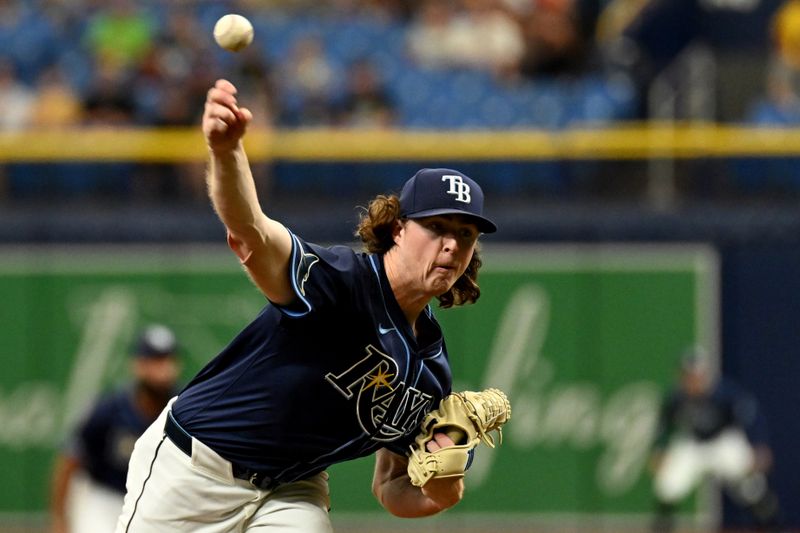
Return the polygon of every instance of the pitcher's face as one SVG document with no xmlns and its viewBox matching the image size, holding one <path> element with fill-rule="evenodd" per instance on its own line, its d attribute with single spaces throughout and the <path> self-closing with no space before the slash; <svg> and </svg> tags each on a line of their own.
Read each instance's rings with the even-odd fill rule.
<svg viewBox="0 0 800 533">
<path fill-rule="evenodd" d="M 447 292 L 464 272 L 468 266 L 474 252 L 479 234 L 477 227 L 468 217 L 460 215 L 437 215 L 435 216 L 405 220 L 400 223 L 395 235 L 395 242 L 398 246 L 404 267 L 419 284 L 421 290 L 433 296 L 437 296 Z"/>
</svg>

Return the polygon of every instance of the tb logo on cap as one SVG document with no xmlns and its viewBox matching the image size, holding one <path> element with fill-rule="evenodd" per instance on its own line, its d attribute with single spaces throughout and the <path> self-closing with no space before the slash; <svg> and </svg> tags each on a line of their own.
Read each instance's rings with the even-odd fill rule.
<svg viewBox="0 0 800 533">
<path fill-rule="evenodd" d="M 442 181 L 449 181 L 450 187 L 447 193 L 456 196 L 455 200 L 464 203 L 471 203 L 470 186 L 464 182 L 461 176 L 455 175 L 442 175 Z"/>
</svg>

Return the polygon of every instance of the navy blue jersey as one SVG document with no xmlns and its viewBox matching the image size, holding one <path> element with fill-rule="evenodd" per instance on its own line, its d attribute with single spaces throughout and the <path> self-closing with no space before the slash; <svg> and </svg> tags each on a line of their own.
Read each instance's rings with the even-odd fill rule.
<svg viewBox="0 0 800 533">
<path fill-rule="evenodd" d="M 403 454 L 415 435 L 422 417 L 451 391 L 451 375 L 445 345 L 439 325 L 428 307 L 418 321 L 416 338 L 394 296 L 384 270 L 382 256 L 356 253 L 345 245 L 326 248 L 307 243 L 292 234 L 293 245 L 290 270 L 297 301 L 290 308 L 268 304 L 242 332 L 185 387 L 171 409 L 179 425 L 223 457 L 243 467 L 259 470 L 280 481 L 287 482 L 310 476 L 336 463 L 367 455 L 383 447 Z"/>
<path fill-rule="evenodd" d="M 134 405 L 134 392 L 131 388 L 110 393 L 100 398 L 84 420 L 76 429 L 68 443 L 68 453 L 78 459 L 91 478 L 96 482 L 124 494 L 128 464 L 135 442 L 153 421 L 144 417 Z"/>
<path fill-rule="evenodd" d="M 683 434 L 702 441 L 709 440 L 717 436 L 726 429 L 737 428 L 745 431 L 753 442 L 764 442 L 766 429 L 758 412 L 758 408 L 754 398 L 729 382 L 720 379 L 705 395 L 692 397 L 680 390 L 673 391 L 666 399 L 661 414 L 661 425 L 657 441 L 660 446 L 664 446 L 670 436 L 677 433 Z"/>
</svg>

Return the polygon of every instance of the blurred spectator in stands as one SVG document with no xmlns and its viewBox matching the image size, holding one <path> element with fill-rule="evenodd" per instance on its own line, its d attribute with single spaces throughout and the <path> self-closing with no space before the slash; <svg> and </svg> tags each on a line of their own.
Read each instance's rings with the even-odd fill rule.
<svg viewBox="0 0 800 533">
<path fill-rule="evenodd" d="M 158 126 L 188 126 L 200 119 L 196 109 L 205 99 L 207 81 L 215 76 L 210 50 L 210 39 L 204 38 L 197 19 L 186 5 L 166 6 L 162 30 L 153 38 L 154 44 L 137 63 L 133 81 L 137 118 L 140 123 Z M 182 96 L 174 94 L 182 91 Z"/>
<path fill-rule="evenodd" d="M 419 8 L 420 0 L 362 0 L 363 3 L 373 8 L 376 6 L 386 14 L 386 18 L 397 20 L 408 21 Z"/>
<path fill-rule="evenodd" d="M 84 22 L 90 7 L 90 2 L 83 0 L 39 0 L 37 7 L 38 16 L 46 18 L 54 28 L 58 30 L 59 37 L 64 38 L 78 38 Z"/>
<path fill-rule="evenodd" d="M 155 23 L 148 15 L 142 7 L 133 0 L 106 0 L 88 22 L 85 32 L 86 44 L 98 62 L 115 65 L 120 68 L 126 68 L 142 59 L 152 46 L 155 33 Z"/>
<path fill-rule="evenodd" d="M 135 101 L 135 118 L 139 124 L 156 127 L 188 127 L 200 119 L 197 110 L 205 98 L 205 87 L 198 93 L 198 78 L 202 83 L 211 78 L 212 61 L 207 38 L 203 39 L 197 18 L 188 5 L 163 5 L 160 30 L 154 37 L 154 44 L 138 63 L 132 82 Z M 159 200 L 172 200 L 180 197 L 189 198 L 198 196 L 203 192 L 201 173 L 194 168 L 198 165 L 171 163 L 157 163 L 138 166 L 136 178 L 132 183 L 132 194 L 138 201 Z"/>
<path fill-rule="evenodd" d="M 134 120 L 135 103 L 129 89 L 131 82 L 130 76 L 113 61 L 101 61 L 96 67 L 96 72 L 87 93 L 84 98 L 84 124 L 88 125 L 115 126 L 123 126 L 132 124 Z"/>
<path fill-rule="evenodd" d="M 696 79 L 683 71 L 661 80 L 671 87 L 672 94 L 662 98 L 674 98 L 675 94 L 691 94 L 695 99 L 704 92 L 708 93 L 706 100 L 712 110 L 697 109 L 675 110 L 675 118 L 695 118 L 727 120 L 742 120 L 747 106 L 754 96 L 763 92 L 763 82 L 766 65 L 764 59 L 769 48 L 768 27 L 770 18 L 783 0 L 649 0 L 617 38 L 611 39 L 606 49 L 610 62 L 631 73 L 639 89 L 643 106 L 640 114 L 647 115 L 659 104 L 655 101 L 647 102 L 648 97 L 655 98 L 656 94 L 649 92 L 654 80 L 679 58 L 686 58 L 687 72 L 692 69 L 691 60 L 703 61 Z M 693 117 L 699 111 L 710 116 Z M 688 51 L 692 53 L 687 57 L 682 54 Z"/>
<path fill-rule="evenodd" d="M 767 475 L 772 466 L 772 453 L 768 442 L 765 422 L 755 399 L 729 379 L 714 378 L 707 356 L 703 350 L 691 349 L 682 357 L 677 386 L 665 397 L 651 463 L 654 475 L 654 490 L 658 506 L 654 530 L 658 533 L 672 531 L 674 513 L 681 502 L 707 477 L 719 482 L 737 503 L 750 511 L 760 527 L 778 527 L 778 500 L 769 487 Z"/>
<path fill-rule="evenodd" d="M 248 100 L 248 107 L 253 113 L 253 120 L 250 127 L 259 128 L 270 128 L 277 122 L 279 90 L 279 86 L 276 80 L 276 69 L 262 50 L 257 47 L 250 47 L 242 52 L 236 57 L 237 61 L 227 68 L 235 79 L 242 98 Z M 205 99 L 205 91 L 202 98 Z"/>
<path fill-rule="evenodd" d="M 756 100 L 749 116 L 749 121 L 762 125 L 791 126 L 800 124 L 800 0 L 788 0 L 775 15 L 772 25 L 773 50 L 770 56 L 766 93 Z"/>
<path fill-rule="evenodd" d="M 412 23 L 408 36 L 408 48 L 413 59 L 422 66 L 433 68 L 469 68 L 489 71 L 502 78 L 516 77 L 524 51 L 524 43 L 519 23 L 503 8 L 499 0 L 463 0 L 460 8 L 445 0 L 426 0 Z"/>
<path fill-rule="evenodd" d="M 337 109 L 335 122 L 337 126 L 367 128 L 387 128 L 395 123 L 395 105 L 392 98 L 383 84 L 379 73 L 375 65 L 368 60 L 363 59 L 355 62 L 348 70 L 346 91 Z"/>
<path fill-rule="evenodd" d="M 494 73 L 500 77 L 515 77 L 519 71 L 519 65 L 525 48 L 519 23 L 504 10 L 498 0 L 463 0 L 463 12 L 456 16 L 451 26 L 450 43 L 453 48 L 453 58 L 456 65 L 486 70 Z"/>
<path fill-rule="evenodd" d="M 336 71 L 325 55 L 321 39 L 309 35 L 296 40 L 283 66 L 280 77 L 282 98 L 280 122 L 284 125 L 293 127 L 312 126 L 327 126 L 333 123 L 333 100 L 337 83 Z"/>
<path fill-rule="evenodd" d="M 451 2 L 447 0 L 425 0 L 413 19 L 408 32 L 408 49 L 412 59 L 424 67 L 437 68 L 445 67 L 450 65 L 449 37 L 451 22 L 455 16 L 455 12 Z"/>
<path fill-rule="evenodd" d="M 337 16 L 362 17 L 367 17 L 374 20 L 382 20 L 387 21 L 408 19 L 415 8 L 417 3 L 416 0 L 332 0 L 325 3 L 330 5 L 323 9 Z M 318 10 L 322 6 L 321 2 L 314 5 Z"/>
<path fill-rule="evenodd" d="M 525 55 L 521 62 L 521 72 L 528 77 L 534 77 L 546 75 L 581 75 L 596 66 L 593 62 L 596 49 L 595 32 L 600 6 L 600 0 L 535 0 L 533 9 L 521 16 L 525 40 Z"/>
<path fill-rule="evenodd" d="M 38 128 L 60 128 L 72 126 L 79 124 L 82 118 L 82 105 L 79 94 L 70 85 L 60 65 L 56 64 L 50 66 L 41 73 L 37 81 L 35 97 L 30 121 L 32 126 Z"/>
<path fill-rule="evenodd" d="M 17 69 L 17 77 L 26 83 L 33 83 L 40 69 L 56 60 L 59 49 L 61 36 L 48 18 L 40 13 L 40 7 L 33 2 L 22 2 L 18 0 L 0 1 L 0 48 L 3 56 L 13 61 Z"/>
<path fill-rule="evenodd" d="M 19 130 L 28 126 L 30 121 L 34 99 L 34 90 L 19 80 L 16 67 L 11 61 L 0 59 L 0 130 L 5 131 Z"/>
<path fill-rule="evenodd" d="M 263 10 L 266 4 L 271 8 L 285 13 L 298 14 L 309 14 L 323 17 L 344 18 L 366 17 L 375 20 L 408 20 L 421 0 L 330 0 L 323 2 L 316 0 L 236 0 L 238 5 L 252 11 Z"/>
</svg>

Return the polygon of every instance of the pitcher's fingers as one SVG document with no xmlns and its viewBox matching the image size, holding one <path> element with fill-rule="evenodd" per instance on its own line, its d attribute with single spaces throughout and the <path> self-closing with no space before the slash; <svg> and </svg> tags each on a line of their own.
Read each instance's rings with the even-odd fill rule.
<svg viewBox="0 0 800 533">
<path fill-rule="evenodd" d="M 227 106 L 234 109 L 237 107 L 237 100 L 234 94 L 215 87 L 210 89 L 207 93 L 206 103 L 214 103 Z"/>
<path fill-rule="evenodd" d="M 204 124 L 203 130 L 206 136 L 210 138 L 215 137 L 221 135 L 226 135 L 231 126 L 226 123 L 220 119 L 208 119 Z"/>
<path fill-rule="evenodd" d="M 205 113 L 202 120 L 202 129 L 207 135 L 211 133 L 225 133 L 230 129 L 244 124 L 233 111 L 224 107 L 218 107 Z"/>
<path fill-rule="evenodd" d="M 447 435 L 443 433 L 435 433 L 434 438 L 437 444 L 442 448 L 452 446 L 456 443 Z"/>
<path fill-rule="evenodd" d="M 220 120 L 228 124 L 233 124 L 242 119 L 237 112 L 225 106 L 214 104 L 207 104 L 206 107 L 205 114 L 207 118 Z"/>
<path fill-rule="evenodd" d="M 441 449 L 441 447 L 436 441 L 432 439 L 426 443 L 426 448 L 428 452 L 435 452 Z"/>
<path fill-rule="evenodd" d="M 249 123 L 253 118 L 252 112 L 247 108 L 237 108 L 237 115 L 239 120 L 244 122 Z"/>
<path fill-rule="evenodd" d="M 216 88 L 235 95 L 238 91 L 232 83 L 226 79 L 218 79 L 215 83 L 214 87 Z"/>
</svg>

